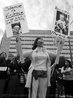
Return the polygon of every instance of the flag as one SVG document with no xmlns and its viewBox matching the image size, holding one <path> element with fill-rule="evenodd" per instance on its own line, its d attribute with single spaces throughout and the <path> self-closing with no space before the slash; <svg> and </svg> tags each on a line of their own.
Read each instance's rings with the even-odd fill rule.
<svg viewBox="0 0 73 98">
<path fill-rule="evenodd" d="M 7 38 L 6 33 L 7 32 L 5 32 L 1 42 L 1 46 L 0 53 L 5 52 L 7 55 L 8 58 L 9 50 L 10 42 L 11 38 Z"/>
</svg>

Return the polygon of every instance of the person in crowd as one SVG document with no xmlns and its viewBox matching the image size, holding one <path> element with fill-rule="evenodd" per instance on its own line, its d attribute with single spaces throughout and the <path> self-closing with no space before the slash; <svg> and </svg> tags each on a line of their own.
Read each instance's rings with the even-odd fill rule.
<svg viewBox="0 0 73 98">
<path fill-rule="evenodd" d="M 60 98 L 60 97 L 64 95 L 64 91 L 63 82 L 63 74 L 61 72 L 61 68 L 64 66 L 65 62 L 65 57 L 64 56 L 60 56 L 59 60 L 59 64 L 57 65 L 55 69 L 56 73 L 56 97 Z"/>
<path fill-rule="evenodd" d="M 59 64 L 57 64 L 51 77 L 51 85 L 49 95 L 50 93 L 50 98 L 59 98 L 60 94 L 61 96 L 63 91 L 61 90 L 63 90 L 62 87 L 63 87 L 62 84 L 62 75 L 60 69 L 64 64 L 65 58 L 66 57 L 60 56 L 59 59 Z M 53 55 L 52 59 L 53 58 L 51 61 L 53 64 L 55 62 L 56 56 L 57 55 Z M 51 63 L 51 65 L 52 65 L 52 64 Z"/>
<path fill-rule="evenodd" d="M 0 66 L 6 66 L 6 63 L 5 63 L 7 55 L 5 52 L 2 52 L 0 55 Z"/>
<path fill-rule="evenodd" d="M 0 96 L 6 93 L 8 82 L 8 74 L 9 76 L 8 72 L 8 68 L 7 67 L 10 61 L 7 59 L 7 54 L 4 52 L 3 51 L 0 55 L 0 85 L 1 83 L 0 88 Z M 3 69 L 2 70 L 2 68 L 3 68 Z M 2 97 L 1 96 L 1 98 L 2 98 Z"/>
<path fill-rule="evenodd" d="M 9 66 L 8 66 L 10 69 L 10 77 L 7 89 L 7 94 L 12 94 L 17 95 L 15 94 L 19 95 L 23 94 L 24 96 L 24 85 L 23 87 L 25 80 L 23 79 L 25 79 L 24 75 L 24 71 L 23 68 L 24 64 L 21 63 L 19 59 L 19 56 L 15 56 L 17 57 L 14 57 L 11 61 Z"/>
<path fill-rule="evenodd" d="M 41 98 L 45 98 L 46 97 L 47 87 L 51 85 L 50 83 L 50 79 L 51 75 L 50 76 L 51 72 L 51 68 L 53 68 L 54 64 L 53 63 L 52 67 L 49 66 L 51 66 L 50 56 L 49 58 L 49 53 L 45 47 L 43 46 L 44 42 L 42 37 L 37 37 L 35 41 L 34 42 L 34 46 L 33 44 L 32 50 L 31 50 L 27 52 L 27 51 L 23 53 L 24 55 L 24 57 L 29 57 L 31 60 L 31 65 L 30 65 L 27 77 L 27 79 L 25 87 L 29 87 L 28 88 L 32 87 L 31 92 L 32 93 L 28 95 L 31 95 L 28 97 L 33 98 L 38 98 L 36 97 Z M 32 79 L 32 83 L 31 81 Z"/>
<path fill-rule="evenodd" d="M 72 88 L 73 82 L 73 78 L 71 77 L 72 75 L 71 74 L 72 70 L 72 66 L 70 61 L 66 59 L 65 61 L 65 65 L 61 68 L 61 72 L 63 75 L 63 83 L 65 91 L 65 94 L 66 98 L 73 97 L 73 86 Z"/>
<path fill-rule="evenodd" d="M 0 71 L 0 73 L 5 73 L 7 74 L 3 74 L 3 77 L 2 76 L 2 74 L 0 74 L 0 78 L 4 78 L 6 78 L 6 76 L 8 73 L 8 66 L 10 62 L 9 58 L 8 60 L 7 58 L 7 54 L 4 52 L 3 51 L 0 55 L 0 67 L 4 67 L 6 69 L 2 71 Z"/>
</svg>

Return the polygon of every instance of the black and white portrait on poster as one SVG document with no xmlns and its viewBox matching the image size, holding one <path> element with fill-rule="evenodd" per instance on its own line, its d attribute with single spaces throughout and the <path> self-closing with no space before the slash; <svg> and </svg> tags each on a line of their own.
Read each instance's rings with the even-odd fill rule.
<svg viewBox="0 0 73 98">
<path fill-rule="evenodd" d="M 68 37 L 69 35 L 69 13 L 65 11 L 63 11 L 59 9 L 56 7 L 55 10 L 56 8 L 55 13 L 55 23 L 54 21 L 55 24 L 54 29 L 55 33 L 61 36 L 62 37 Z"/>
<path fill-rule="evenodd" d="M 22 33 L 21 29 L 22 31 L 20 22 L 16 22 L 18 23 L 11 24 L 11 26 L 13 34 L 14 35 Z"/>
</svg>

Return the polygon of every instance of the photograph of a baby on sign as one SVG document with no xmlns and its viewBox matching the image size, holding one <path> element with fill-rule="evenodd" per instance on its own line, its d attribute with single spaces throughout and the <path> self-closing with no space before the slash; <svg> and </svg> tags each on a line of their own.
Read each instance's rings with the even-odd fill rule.
<svg viewBox="0 0 73 98">
<path fill-rule="evenodd" d="M 65 11 L 63 11 L 59 9 L 56 7 L 55 10 L 56 8 L 55 17 L 55 24 L 54 29 L 55 33 L 63 37 L 68 37 L 69 35 L 69 13 Z"/>
</svg>

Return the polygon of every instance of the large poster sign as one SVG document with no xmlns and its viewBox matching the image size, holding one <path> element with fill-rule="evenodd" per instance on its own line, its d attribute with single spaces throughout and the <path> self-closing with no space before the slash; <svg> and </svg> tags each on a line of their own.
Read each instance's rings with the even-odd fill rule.
<svg viewBox="0 0 73 98">
<path fill-rule="evenodd" d="M 69 20 L 70 16 L 69 18 L 69 13 L 66 11 L 61 10 L 56 7 L 55 9 L 55 13 L 54 24 L 54 30 L 56 34 L 64 38 L 66 38 L 70 35 L 69 28 Z"/>
<path fill-rule="evenodd" d="M 23 33 L 27 33 L 28 32 L 28 28 L 26 18 L 24 11 L 24 8 L 22 3 L 18 3 L 18 4 L 5 7 L 4 9 L 3 7 L 5 21 L 6 29 L 6 33 L 8 38 L 9 37 L 13 36 L 13 29 L 15 25 L 18 25 L 20 28 L 20 34 L 22 32 Z"/>
</svg>

